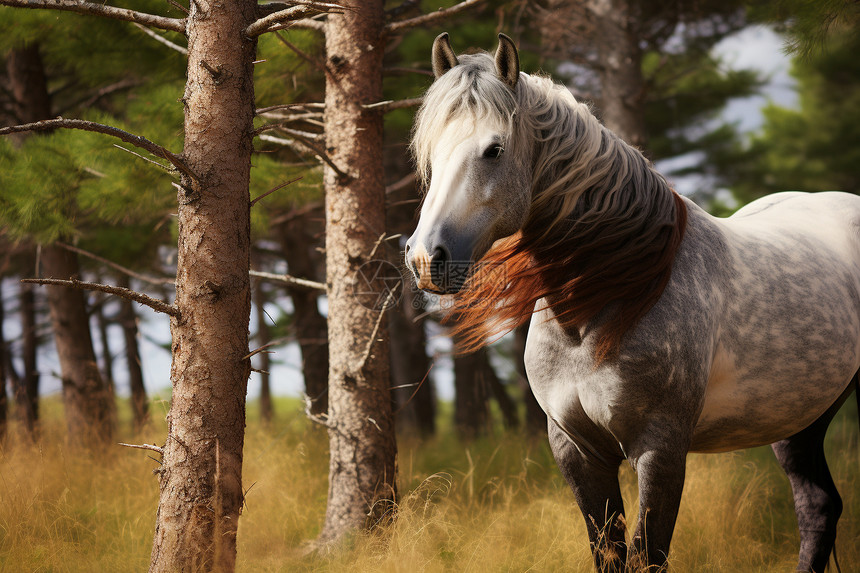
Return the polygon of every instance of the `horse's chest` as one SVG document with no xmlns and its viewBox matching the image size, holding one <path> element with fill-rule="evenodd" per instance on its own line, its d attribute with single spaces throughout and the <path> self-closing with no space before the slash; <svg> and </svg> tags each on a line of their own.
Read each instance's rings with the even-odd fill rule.
<svg viewBox="0 0 860 573">
<path fill-rule="evenodd" d="M 529 382 L 536 399 L 551 420 L 577 442 L 593 438 L 609 438 L 614 447 L 623 440 L 633 409 L 624 406 L 624 383 L 610 368 L 595 369 L 591 358 L 592 350 L 587 344 L 581 345 L 574 343 L 554 320 L 544 320 L 539 312 L 532 319 L 525 356 L 525 363 Z M 585 444 L 587 450 L 595 444 Z"/>
</svg>

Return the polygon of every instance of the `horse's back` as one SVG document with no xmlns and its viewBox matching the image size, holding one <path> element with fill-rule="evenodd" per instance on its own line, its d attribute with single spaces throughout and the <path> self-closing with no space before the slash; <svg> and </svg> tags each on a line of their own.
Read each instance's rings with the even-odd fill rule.
<svg viewBox="0 0 860 573">
<path fill-rule="evenodd" d="M 716 332 L 703 408 L 694 435 L 694 449 L 709 451 L 738 448 L 770 443 L 807 427 L 839 397 L 860 365 L 860 197 L 842 193 L 785 193 L 766 197 L 745 207 L 728 219 L 711 221 L 721 230 L 726 242 L 725 260 L 715 263 L 721 296 L 715 312 Z"/>
</svg>

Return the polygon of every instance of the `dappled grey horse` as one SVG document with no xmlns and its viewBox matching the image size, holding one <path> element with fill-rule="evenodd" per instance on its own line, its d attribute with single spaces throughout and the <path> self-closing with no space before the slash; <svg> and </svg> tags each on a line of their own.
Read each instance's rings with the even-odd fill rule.
<svg viewBox="0 0 860 573">
<path fill-rule="evenodd" d="M 770 444 L 792 485 L 801 536 L 799 570 L 823 571 L 833 547 L 842 504 L 824 459 L 823 438 L 831 420 L 852 389 L 860 358 L 860 197 L 839 193 L 781 193 L 755 201 L 727 219 L 716 219 L 674 192 L 643 156 L 604 127 L 563 87 L 546 78 L 519 72 L 518 50 L 504 34 L 494 56 L 484 53 L 456 56 L 445 33 L 434 42 L 432 60 L 435 77 L 416 119 L 412 148 L 427 191 L 416 231 L 406 244 L 406 261 L 421 289 L 456 294 L 457 329 L 472 348 L 530 319 L 525 361 L 533 392 L 548 416 L 551 449 L 584 515 L 596 566 L 603 571 L 665 564 L 683 489 L 687 452 L 718 452 Z M 638 474 L 640 510 L 629 557 L 617 468 L 626 458 Z"/>
</svg>

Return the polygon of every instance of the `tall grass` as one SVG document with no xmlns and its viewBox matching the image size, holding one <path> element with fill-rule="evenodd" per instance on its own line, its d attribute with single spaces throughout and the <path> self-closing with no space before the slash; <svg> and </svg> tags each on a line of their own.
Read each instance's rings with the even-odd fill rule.
<svg viewBox="0 0 860 573">
<path fill-rule="evenodd" d="M 327 440 L 324 431 L 304 420 L 299 403 L 280 401 L 277 420 L 269 429 L 250 418 L 246 442 L 244 480 L 247 503 L 239 526 L 238 571 L 243 572 L 284 571 L 372 571 L 377 572 L 450 571 L 591 571 L 591 560 L 583 521 L 543 439 L 532 441 L 511 433 L 464 445 L 447 433 L 425 443 L 401 440 L 399 462 L 401 496 L 395 520 L 370 533 L 356 534 L 349 542 L 325 555 L 309 553 L 307 542 L 317 535 L 324 515 L 327 490 Z M 72 452 L 63 445 L 62 415 L 58 404 L 48 401 L 40 444 L 32 447 L 10 438 L 0 454 L 0 571 L 93 572 L 141 571 L 147 569 L 159 488 L 152 470 L 159 466 L 145 451 L 114 447 L 97 457 Z M 788 483 L 767 447 L 723 455 L 691 455 L 670 561 L 674 571 L 793 571 L 799 539 Z M 843 572 L 860 570 L 860 451 L 856 407 L 852 399 L 831 427 L 827 443 L 828 459 L 845 503 L 836 550 Z M 624 465 L 620 476 L 630 523 L 635 520 L 637 498 L 634 472 Z M 157 423 L 138 436 L 123 439 L 163 443 L 165 404 L 155 407 Z"/>
</svg>

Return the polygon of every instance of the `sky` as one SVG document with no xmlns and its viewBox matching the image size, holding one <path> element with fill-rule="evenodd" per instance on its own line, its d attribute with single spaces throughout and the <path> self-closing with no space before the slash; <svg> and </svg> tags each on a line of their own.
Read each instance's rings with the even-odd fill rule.
<svg viewBox="0 0 860 573">
<path fill-rule="evenodd" d="M 789 74 L 789 59 L 782 50 L 783 40 L 768 27 L 757 26 L 745 29 L 725 39 L 715 47 L 715 51 L 729 66 L 759 70 L 766 78 L 767 84 L 759 95 L 731 100 L 722 115 L 723 120 L 737 122 L 744 132 L 755 131 L 762 123 L 761 108 L 769 102 L 793 108 L 797 103 L 793 80 Z M 149 309 L 139 307 L 141 337 L 140 346 L 144 379 L 149 393 L 170 387 L 170 354 L 160 345 L 170 345 L 169 322 L 164 315 L 155 316 Z M 271 382 L 273 395 L 300 396 L 304 387 L 301 372 L 301 357 L 297 344 L 293 343 L 280 348 L 272 355 Z M 449 358 L 450 344 L 447 339 L 431 333 L 430 346 L 433 353 L 440 357 L 432 374 L 439 398 L 447 400 L 453 398 L 453 377 Z M 41 374 L 41 393 L 48 394 L 60 391 L 61 385 L 56 373 L 60 370 L 52 343 L 42 346 L 39 362 Z M 114 366 L 117 390 L 120 396 L 128 396 L 128 385 L 124 359 L 118 355 Z M 5 340 L 13 340 L 20 335 L 20 326 L 16 315 L 7 315 L 4 325 Z M 2 284 L 5 307 L 11 309 L 17 290 L 15 281 L 6 279 Z M 117 325 L 110 329 L 112 354 L 121 354 L 123 349 L 122 333 Z M 676 188 L 684 194 L 695 190 L 696 181 L 693 177 L 674 180 Z M 259 396 L 260 374 L 252 373 L 249 383 L 249 398 Z M 277 316 L 279 308 L 290 309 L 290 300 L 285 297 L 266 308 L 270 315 Z M 676 167 L 698 159 L 694 156 L 658 163 L 658 168 Z M 252 311 L 250 332 L 256 332 L 256 319 Z M 100 342 L 95 340 L 96 352 L 100 355 Z"/>
</svg>

